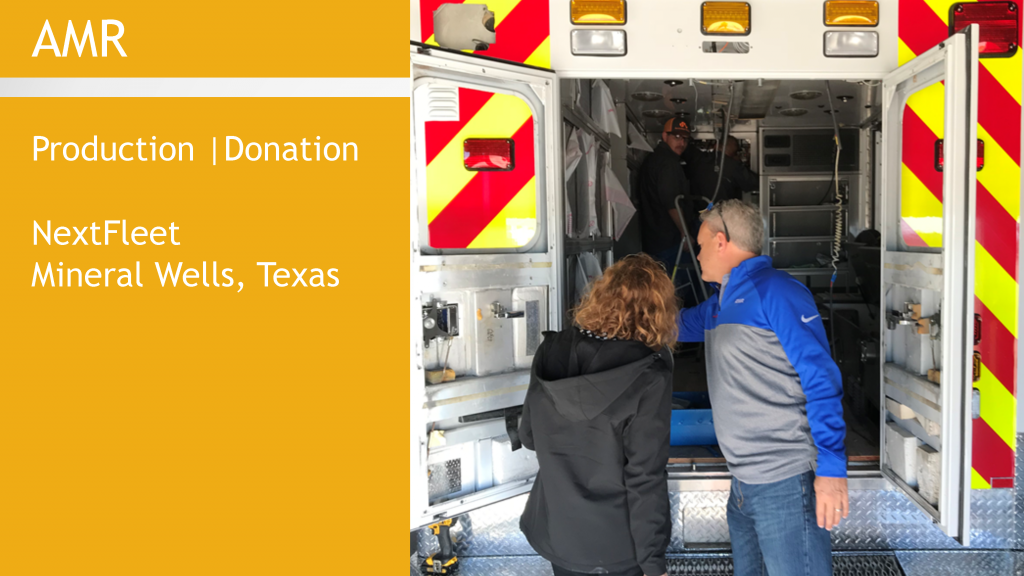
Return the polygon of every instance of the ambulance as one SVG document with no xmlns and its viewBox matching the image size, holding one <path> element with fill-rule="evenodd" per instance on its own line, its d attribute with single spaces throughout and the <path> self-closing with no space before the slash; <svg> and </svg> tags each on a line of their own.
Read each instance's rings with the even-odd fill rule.
<svg viewBox="0 0 1024 576">
<path fill-rule="evenodd" d="M 447 573 L 444 563 L 473 574 L 548 574 L 550 569 L 519 533 L 518 520 L 537 471 L 536 455 L 519 447 L 516 431 L 534 354 L 547 331 L 571 325 L 571 307 L 605 267 L 640 248 L 636 196 L 638 171 L 670 118 L 681 117 L 692 130 L 691 144 L 716 155 L 726 135 L 739 139 L 742 157 L 761 184 L 744 198 L 760 207 L 765 223 L 764 253 L 814 293 L 843 377 L 851 516 L 832 532 L 836 574 L 1024 574 L 1024 468 L 1018 467 L 1018 363 L 1022 113 L 1021 6 L 1019 0 L 968 2 L 945 0 L 752 0 L 741 2 L 682 0 L 411 0 L 410 374 L 411 572 Z M 696 444 L 673 441 L 668 468 L 673 523 L 669 574 L 731 574 L 726 508 L 731 476 L 713 439 Z M 713 422 L 699 402 L 707 385 L 698 351 L 677 361 L 675 387 L 695 402 L 673 413 L 673 430 L 707 431 Z M 708 290 L 686 266 L 683 290 L 705 299 Z"/>
</svg>

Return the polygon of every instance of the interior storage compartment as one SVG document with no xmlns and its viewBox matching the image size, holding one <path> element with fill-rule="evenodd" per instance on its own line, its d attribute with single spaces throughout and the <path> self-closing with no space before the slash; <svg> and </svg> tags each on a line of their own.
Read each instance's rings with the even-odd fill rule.
<svg viewBox="0 0 1024 576">
<path fill-rule="evenodd" d="M 770 244 L 770 253 L 775 268 L 783 269 L 790 268 L 803 268 L 807 267 L 818 268 L 825 266 L 830 258 L 831 245 L 829 241 L 813 240 L 801 241 L 793 241 L 773 240 Z M 824 258 L 825 262 L 820 261 L 819 256 Z"/>
<path fill-rule="evenodd" d="M 782 129 L 764 132 L 765 166 L 765 173 L 792 173 L 833 172 L 835 168 L 834 143 L 834 131 L 831 126 L 811 129 L 791 128 L 782 133 Z M 839 172 L 858 171 L 859 161 L 859 130 L 855 128 L 841 128 L 839 132 L 842 149 L 839 160 Z M 788 157 L 789 161 L 785 162 L 783 157 Z"/>
<path fill-rule="evenodd" d="M 792 180 L 773 178 L 768 178 L 769 198 L 770 206 L 775 207 L 808 206 L 823 205 L 834 201 L 835 191 L 831 176 L 825 176 L 817 179 L 808 179 Z M 849 191 L 849 177 L 842 175 L 839 179 L 840 191 Z"/>
<path fill-rule="evenodd" d="M 834 210 L 819 210 L 815 211 L 773 212 L 770 218 L 770 234 L 774 237 L 827 237 L 832 235 L 835 216 Z"/>
</svg>

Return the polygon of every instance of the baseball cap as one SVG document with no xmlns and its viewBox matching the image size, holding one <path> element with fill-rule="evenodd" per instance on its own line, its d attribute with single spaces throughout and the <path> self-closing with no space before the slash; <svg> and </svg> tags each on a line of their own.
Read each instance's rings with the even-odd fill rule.
<svg viewBox="0 0 1024 576">
<path fill-rule="evenodd" d="M 682 133 L 689 134 L 690 130 L 686 123 L 681 118 L 677 117 L 666 122 L 664 126 L 664 132 L 675 133 Z"/>
</svg>

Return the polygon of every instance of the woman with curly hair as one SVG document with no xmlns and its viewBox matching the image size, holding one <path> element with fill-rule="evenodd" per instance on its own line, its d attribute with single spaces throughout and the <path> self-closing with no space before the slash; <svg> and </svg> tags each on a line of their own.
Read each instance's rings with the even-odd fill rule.
<svg viewBox="0 0 1024 576">
<path fill-rule="evenodd" d="M 608 268 L 576 309 L 574 326 L 556 333 L 548 332 L 535 357 L 519 430 L 523 445 L 537 453 L 540 468 L 519 525 L 534 549 L 553 564 L 555 576 L 585 574 L 661 576 L 666 573 L 665 553 L 671 533 L 666 469 L 669 445 L 673 359 L 670 347 L 677 339 L 675 288 L 661 265 L 645 254 L 629 256 Z"/>
</svg>

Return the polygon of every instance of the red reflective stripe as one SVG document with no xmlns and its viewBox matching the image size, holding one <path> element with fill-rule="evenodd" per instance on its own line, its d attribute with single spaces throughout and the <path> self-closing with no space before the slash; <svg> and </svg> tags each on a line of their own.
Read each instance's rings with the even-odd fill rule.
<svg viewBox="0 0 1024 576">
<path fill-rule="evenodd" d="M 1007 329 L 981 301 L 976 296 L 975 301 L 975 312 L 981 316 L 982 322 L 982 338 L 979 347 L 982 357 L 982 361 L 995 378 L 1001 382 L 1015 396 L 1015 368 L 1017 351 L 1016 340 Z"/>
<path fill-rule="evenodd" d="M 977 194 L 977 215 L 976 238 L 981 244 L 1005 271 L 1016 281 L 1017 275 L 1017 238 L 1018 224 L 1008 212 L 995 199 L 979 181 L 976 186 Z"/>
<path fill-rule="evenodd" d="M 907 223 L 905 219 L 901 219 L 900 226 L 901 224 L 901 230 L 904 241 L 909 247 L 928 247 L 927 243 L 923 240 L 913 228 Z"/>
<path fill-rule="evenodd" d="M 452 2 L 452 0 L 420 0 L 420 15 L 421 37 L 421 42 L 426 42 L 433 33 L 433 12 L 441 5 L 447 3 L 462 3 L 460 2 Z"/>
<path fill-rule="evenodd" d="M 517 156 L 515 169 L 508 172 L 478 172 L 455 198 L 451 200 L 429 225 L 430 245 L 435 248 L 465 248 L 474 240 L 529 181 L 535 175 L 534 140 L 534 123 L 531 116 L 513 135 Z"/>
<path fill-rule="evenodd" d="M 1021 107 L 1016 101 L 989 71 L 983 66 L 978 67 L 978 84 L 979 102 L 984 104 L 978 106 L 978 121 L 1018 166 L 1020 165 L 1021 113 Z"/>
<path fill-rule="evenodd" d="M 549 15 L 548 0 L 521 0 L 496 27 L 496 41 L 487 50 L 475 52 L 478 54 L 510 61 L 522 63 L 532 54 L 549 35 Z"/>
<path fill-rule="evenodd" d="M 899 16 L 898 35 L 914 54 L 919 55 L 941 42 L 948 37 L 948 28 L 931 8 L 922 0 L 899 0 Z"/>
<path fill-rule="evenodd" d="M 465 88 L 459 88 L 459 112 L 460 116 L 458 121 L 430 121 L 425 123 L 425 140 L 426 164 L 432 162 L 436 157 L 451 141 L 458 133 L 475 115 L 495 93 Z"/>
<path fill-rule="evenodd" d="M 972 466 L 985 480 L 991 484 L 993 478 L 1012 478 L 1014 474 L 1014 452 L 999 435 L 981 418 L 973 419 L 972 462 Z"/>
<path fill-rule="evenodd" d="M 938 138 L 909 105 L 904 109 L 903 130 L 902 161 L 933 194 L 941 202 L 942 200 L 942 174 L 935 169 L 935 142 Z"/>
</svg>

